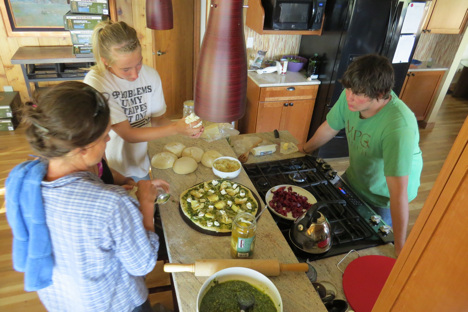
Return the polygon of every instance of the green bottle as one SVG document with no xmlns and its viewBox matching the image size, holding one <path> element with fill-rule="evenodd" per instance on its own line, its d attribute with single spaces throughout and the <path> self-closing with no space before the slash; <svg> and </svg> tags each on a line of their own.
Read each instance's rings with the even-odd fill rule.
<svg viewBox="0 0 468 312">
<path fill-rule="evenodd" d="M 312 79 L 318 79 L 318 69 L 320 61 L 319 58 L 318 53 L 315 53 L 314 56 L 309 59 L 309 61 L 307 71 L 307 77 L 309 77 Z"/>
</svg>

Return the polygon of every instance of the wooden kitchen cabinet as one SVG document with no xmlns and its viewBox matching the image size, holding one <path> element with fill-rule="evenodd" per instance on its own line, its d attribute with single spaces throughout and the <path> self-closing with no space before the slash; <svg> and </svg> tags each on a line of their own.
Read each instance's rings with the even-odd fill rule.
<svg viewBox="0 0 468 312">
<path fill-rule="evenodd" d="M 423 27 L 423 32 L 427 33 L 446 34 L 460 34 L 463 30 L 468 18 L 468 0 L 433 0 Z"/>
<path fill-rule="evenodd" d="M 312 116 L 316 96 L 318 89 L 318 85 L 285 86 L 277 87 L 260 87 L 250 78 L 248 78 L 246 113 L 238 123 L 238 129 L 242 134 L 268 132 L 276 129 L 281 130 L 288 130 L 298 141 L 301 144 L 306 142 Z"/>
<path fill-rule="evenodd" d="M 246 26 L 247 26 L 259 34 L 262 35 L 272 34 L 277 35 L 321 35 L 323 27 L 323 23 L 325 19 L 325 16 L 323 17 L 322 22 L 322 26 L 320 30 L 312 30 L 314 31 L 306 30 L 281 30 L 265 29 L 264 26 L 265 15 L 265 11 L 262 5 L 261 0 L 249 0 L 248 5 L 246 20 Z"/>
<path fill-rule="evenodd" d="M 437 92 L 438 88 L 445 73 L 445 71 L 439 71 L 409 71 L 406 78 L 399 97 L 415 114 L 418 121 L 425 119 L 428 113 Z"/>
</svg>

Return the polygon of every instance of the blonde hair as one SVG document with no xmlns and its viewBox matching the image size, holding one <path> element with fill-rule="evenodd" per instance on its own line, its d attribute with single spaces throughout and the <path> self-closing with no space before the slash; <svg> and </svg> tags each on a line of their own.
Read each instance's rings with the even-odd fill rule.
<svg viewBox="0 0 468 312">
<path fill-rule="evenodd" d="M 92 40 L 93 50 L 96 61 L 96 65 L 92 67 L 99 75 L 104 75 L 106 68 L 106 66 L 101 58 L 104 58 L 111 66 L 115 61 L 113 52 L 122 53 L 131 53 L 141 46 L 135 29 L 122 21 L 119 22 L 105 21 L 100 23 L 94 28 Z"/>
</svg>

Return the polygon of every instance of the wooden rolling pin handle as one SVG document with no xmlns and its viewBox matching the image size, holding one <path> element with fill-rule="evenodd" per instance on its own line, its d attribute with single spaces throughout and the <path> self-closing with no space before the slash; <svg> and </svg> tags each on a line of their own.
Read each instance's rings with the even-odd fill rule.
<svg viewBox="0 0 468 312">
<path fill-rule="evenodd" d="M 280 264 L 280 272 L 288 271 L 297 272 L 307 272 L 309 269 L 309 267 L 307 263 L 296 263 L 294 264 Z"/>
<path fill-rule="evenodd" d="M 164 272 L 172 273 L 175 272 L 188 272 L 195 273 L 195 264 L 182 264 L 166 263 L 168 264 L 164 264 Z"/>
</svg>

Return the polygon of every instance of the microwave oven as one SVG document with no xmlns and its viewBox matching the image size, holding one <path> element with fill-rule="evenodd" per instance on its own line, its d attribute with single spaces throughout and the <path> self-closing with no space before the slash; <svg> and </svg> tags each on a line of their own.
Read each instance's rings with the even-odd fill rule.
<svg viewBox="0 0 468 312">
<path fill-rule="evenodd" d="M 265 28 L 280 30 L 320 30 L 326 3 L 326 0 L 261 0 L 265 11 L 265 20 L 264 22 Z"/>
</svg>

